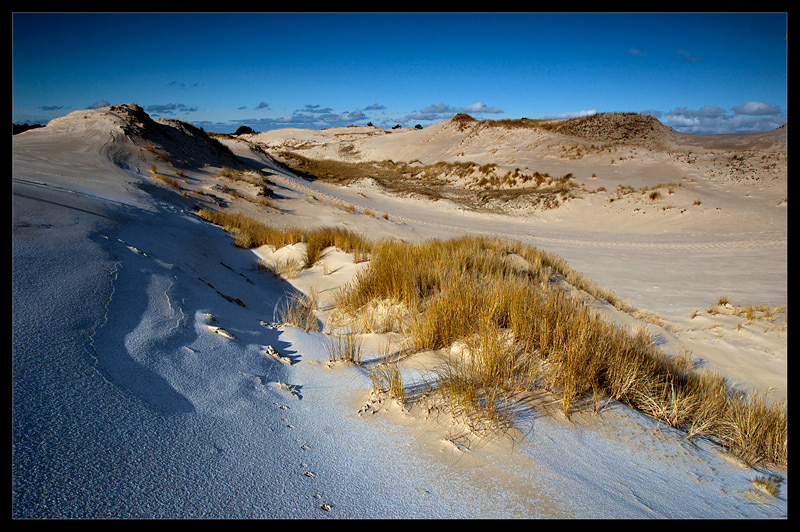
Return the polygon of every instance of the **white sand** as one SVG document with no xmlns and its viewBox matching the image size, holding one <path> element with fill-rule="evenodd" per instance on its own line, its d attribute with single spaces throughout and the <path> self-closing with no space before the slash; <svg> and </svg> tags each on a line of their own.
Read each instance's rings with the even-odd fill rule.
<svg viewBox="0 0 800 532">
<path fill-rule="evenodd" d="M 320 319 L 326 319 L 333 292 L 367 265 L 331 248 L 320 263 L 285 282 L 253 267 L 258 258 L 273 260 L 300 254 L 300 248 L 242 250 L 232 246 L 229 235 L 190 214 L 198 196 L 176 194 L 149 178 L 151 164 L 174 178 L 174 168 L 124 137 L 118 117 L 105 109 L 78 112 L 13 138 L 12 227 L 13 513 L 14 517 L 130 517 L 381 518 L 385 517 L 770 518 L 787 516 L 787 472 L 746 469 L 703 440 L 688 441 L 681 434 L 613 402 L 601 415 L 580 414 L 568 421 L 520 407 L 514 433 L 483 443 L 445 416 L 370 399 L 367 366 L 378 358 L 385 336 L 370 335 L 361 366 L 328 364 L 323 333 L 271 326 L 275 304 L 294 290 L 320 292 Z M 446 122 L 419 131 L 364 128 L 274 131 L 223 142 L 271 175 L 281 212 L 232 196 L 214 185 L 224 184 L 249 195 L 255 188 L 215 177 L 225 160 L 185 171 L 184 188 L 212 193 L 234 208 L 276 224 L 344 225 L 373 237 L 396 237 L 412 241 L 470 233 L 520 240 L 559 254 L 579 271 L 661 321 L 653 329 L 665 351 L 685 350 L 738 385 L 784 398 L 787 393 L 787 336 L 784 312 L 753 321 L 732 314 L 735 307 L 708 312 L 723 295 L 734 305 L 787 306 L 787 231 L 785 129 L 777 147 L 747 152 L 747 172 L 731 171 L 728 152 L 674 146 L 667 152 L 635 147 L 567 160 L 541 134 L 493 131 L 487 136 L 456 130 Z M 394 197 L 367 183 L 339 187 L 300 180 L 250 149 L 248 142 L 315 156 L 338 157 L 344 144 L 351 160 L 469 161 L 573 175 L 590 189 L 681 183 L 682 187 L 654 202 L 639 193 L 610 203 L 611 192 L 588 194 L 554 210 L 505 214 L 465 212 L 454 203 Z M 428 353 L 406 360 L 404 383 L 421 383 L 435 359 Z M 760 494 L 750 481 L 773 471 L 785 477 L 778 499 Z M 597 308 L 630 325 L 636 320 L 598 304 Z M 129 160 L 124 169 L 110 160 Z"/>
</svg>

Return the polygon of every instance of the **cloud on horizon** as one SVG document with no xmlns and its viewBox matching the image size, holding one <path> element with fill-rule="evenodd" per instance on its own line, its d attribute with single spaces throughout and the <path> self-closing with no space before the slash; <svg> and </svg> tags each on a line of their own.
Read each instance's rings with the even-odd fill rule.
<svg viewBox="0 0 800 532">
<path fill-rule="evenodd" d="M 440 102 L 436 104 L 429 105 L 418 111 L 414 111 L 401 118 L 400 122 L 409 123 L 407 122 L 416 120 L 436 122 L 448 119 L 460 113 L 473 114 L 496 114 L 503 113 L 502 109 L 489 106 L 482 102 L 477 102 L 467 106 L 459 108 L 455 107 Z"/>
<path fill-rule="evenodd" d="M 461 112 L 474 115 L 503 113 L 502 109 L 479 102 L 463 107 L 458 107 L 439 102 L 405 114 L 384 116 L 377 119 L 366 111 L 384 111 L 387 107 L 377 103 L 366 106 L 363 110 L 339 111 L 317 104 L 307 104 L 286 116 L 278 117 L 255 117 L 233 120 L 226 123 L 198 122 L 194 124 L 206 129 L 221 132 L 231 132 L 244 124 L 258 131 L 282 128 L 308 128 L 315 129 L 372 123 L 379 127 L 389 128 L 398 125 L 410 127 L 423 122 L 434 123 L 449 119 Z M 677 107 L 670 111 L 648 110 L 640 113 L 657 118 L 666 125 L 680 132 L 712 134 L 736 133 L 771 130 L 786 124 L 786 113 L 781 111 L 780 107 L 759 101 L 750 101 L 727 110 L 714 105 L 706 105 L 696 109 Z M 594 108 L 543 115 L 543 119 L 566 119 L 592 115 L 600 112 Z M 160 113 L 189 112 L 189 108 L 180 104 L 169 104 L 165 106 L 157 106 Z M 258 108 L 269 110 L 270 106 L 262 101 Z"/>
<path fill-rule="evenodd" d="M 440 102 L 410 113 L 383 118 L 379 121 L 369 115 L 366 111 L 379 111 L 386 110 L 386 106 L 376 103 L 366 106 L 363 110 L 339 111 L 317 104 L 307 104 L 287 116 L 270 118 L 256 117 L 234 120 L 227 123 L 195 122 L 195 125 L 222 132 L 229 130 L 233 131 L 243 124 L 257 130 L 263 131 L 271 129 L 296 127 L 303 128 L 315 128 L 338 127 L 350 125 L 364 125 L 371 121 L 382 127 L 390 127 L 400 124 L 410 128 L 414 123 L 424 122 L 436 122 L 448 119 L 459 113 L 480 114 L 494 114 L 503 113 L 502 109 L 479 102 L 460 108 Z M 269 109 L 268 104 L 262 102 L 257 108 Z"/>
<path fill-rule="evenodd" d="M 778 128 L 786 123 L 786 116 L 779 107 L 759 101 L 749 101 L 740 106 L 734 106 L 729 112 L 719 107 L 706 105 L 696 110 L 690 110 L 685 107 L 679 107 L 665 113 L 657 111 L 646 111 L 641 113 L 658 118 L 662 123 L 680 132 L 691 133 L 721 134 L 766 131 Z"/>
</svg>

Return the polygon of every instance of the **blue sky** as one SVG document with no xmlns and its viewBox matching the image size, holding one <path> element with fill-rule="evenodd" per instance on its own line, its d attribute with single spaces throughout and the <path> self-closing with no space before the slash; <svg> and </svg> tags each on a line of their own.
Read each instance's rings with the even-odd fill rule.
<svg viewBox="0 0 800 532">
<path fill-rule="evenodd" d="M 138 103 L 154 118 L 175 118 L 215 132 L 232 132 L 244 124 L 260 131 L 282 127 L 315 128 L 372 123 L 380 127 L 430 125 L 464 111 L 479 119 L 572 117 L 595 112 L 629 111 L 652 115 L 681 132 L 724 133 L 774 129 L 787 121 L 787 13 L 419 13 L 12 13 L 13 94 L 12 117 L 15 123 L 43 123 L 76 110 L 109 104 Z"/>
</svg>

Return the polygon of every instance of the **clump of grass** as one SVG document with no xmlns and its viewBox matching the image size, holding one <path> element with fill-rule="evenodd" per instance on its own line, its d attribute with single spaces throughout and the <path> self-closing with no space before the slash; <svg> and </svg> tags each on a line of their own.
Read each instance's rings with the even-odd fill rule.
<svg viewBox="0 0 800 532">
<path fill-rule="evenodd" d="M 736 456 L 751 464 L 763 461 L 781 464 L 785 464 L 788 456 L 788 424 L 787 413 L 782 403 L 777 407 L 760 394 L 748 395 L 738 394 L 730 400 L 724 416 L 719 422 L 717 433 L 726 443 Z"/>
<path fill-rule="evenodd" d="M 157 180 L 165 184 L 171 188 L 178 191 L 183 191 L 183 188 L 179 181 L 159 173 L 152 174 L 152 178 Z"/>
<path fill-rule="evenodd" d="M 275 276 L 284 279 L 291 279 L 297 276 L 303 269 L 303 265 L 299 261 L 287 258 L 270 261 L 261 258 L 256 263 L 256 269 L 260 271 L 267 271 L 271 273 Z"/>
<path fill-rule="evenodd" d="M 360 365 L 363 346 L 360 336 L 356 333 L 349 332 L 345 333 L 331 335 L 326 345 L 330 362 L 345 361 Z"/>
<path fill-rule="evenodd" d="M 406 397 L 400 370 L 396 364 L 386 360 L 384 360 L 370 367 L 369 373 L 372 384 L 373 391 L 377 393 L 384 393 L 395 399 L 402 405 L 406 403 Z"/>
<path fill-rule="evenodd" d="M 301 328 L 307 331 L 315 331 L 319 330 L 319 321 L 315 315 L 315 311 L 318 305 L 318 298 L 315 290 L 311 290 L 308 294 L 295 294 L 288 297 L 283 303 L 278 305 L 275 310 L 276 322 L 286 325 L 290 325 Z"/>
<path fill-rule="evenodd" d="M 306 250 L 305 267 L 311 267 L 322 258 L 322 252 L 329 247 L 335 247 L 344 251 L 353 253 L 355 257 L 356 263 L 360 260 L 359 256 L 366 254 L 371 246 L 363 237 L 349 230 L 338 227 L 323 227 L 307 231 L 300 239 L 306 243 Z"/>
<path fill-rule="evenodd" d="M 761 491 L 771 496 L 776 498 L 779 496 L 780 486 L 783 483 L 781 478 L 771 475 L 769 476 L 762 476 L 755 479 L 751 480 L 751 484 Z"/>
<path fill-rule="evenodd" d="M 165 184 L 171 188 L 178 191 L 183 191 L 181 184 L 175 179 L 164 175 L 158 172 L 157 168 L 154 164 L 149 168 L 152 174 L 152 178 L 161 182 Z"/>
<path fill-rule="evenodd" d="M 368 253 L 372 246 L 371 241 L 359 234 L 341 227 L 301 228 L 297 227 L 276 227 L 260 222 L 249 216 L 236 212 L 215 211 L 199 207 L 195 212 L 198 216 L 221 227 L 234 236 L 235 245 L 244 248 L 251 248 L 265 245 L 277 248 L 303 242 L 307 244 L 307 252 L 306 265 L 313 265 L 320 258 L 322 250 L 329 246 L 334 246 L 346 252 L 351 253 L 355 251 L 362 253 Z M 312 248 L 309 255 L 308 248 Z"/>
</svg>

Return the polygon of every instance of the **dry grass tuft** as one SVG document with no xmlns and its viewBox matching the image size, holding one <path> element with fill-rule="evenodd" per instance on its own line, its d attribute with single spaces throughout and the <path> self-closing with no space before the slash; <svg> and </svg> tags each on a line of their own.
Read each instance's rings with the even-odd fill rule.
<svg viewBox="0 0 800 532">
<path fill-rule="evenodd" d="M 771 476 L 764 476 L 751 480 L 751 484 L 759 490 L 768 495 L 774 497 L 779 497 L 780 487 L 784 480 L 779 477 L 770 475 Z"/>
<path fill-rule="evenodd" d="M 335 334 L 331 336 L 326 346 L 327 351 L 331 362 L 343 361 L 360 364 L 363 346 L 360 336 L 356 333 L 350 332 L 340 334 Z"/>
<path fill-rule="evenodd" d="M 348 253 L 355 253 L 368 254 L 372 245 L 370 241 L 362 236 L 345 228 L 335 227 L 325 227 L 310 229 L 295 227 L 274 227 L 256 220 L 246 215 L 235 212 L 213 211 L 208 209 L 200 208 L 194 212 L 200 217 L 222 228 L 233 235 L 237 246 L 244 248 L 251 248 L 265 245 L 277 248 L 303 242 L 307 244 L 307 256 L 305 262 L 305 266 L 311 266 L 320 259 L 322 251 L 329 246 L 334 246 Z"/>
<path fill-rule="evenodd" d="M 385 360 L 370 367 L 369 373 L 373 388 L 373 392 L 387 394 L 396 400 L 402 405 L 406 403 L 406 396 L 401 374 L 400 370 L 396 364 Z"/>
<path fill-rule="evenodd" d="M 173 178 L 164 175 L 158 172 L 157 172 L 154 165 L 151 168 L 152 178 L 156 180 L 161 182 L 171 188 L 177 191 L 183 191 L 183 188 L 179 181 Z"/>
<path fill-rule="evenodd" d="M 278 305 L 275 310 L 275 322 L 286 325 L 290 325 L 301 328 L 307 331 L 315 331 L 319 330 L 319 321 L 315 315 L 315 311 L 318 305 L 318 297 L 316 291 L 312 290 L 309 294 L 297 294 L 289 296 L 284 303 Z"/>
</svg>

